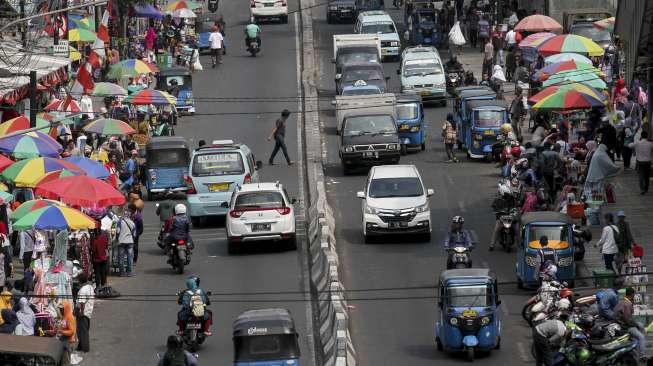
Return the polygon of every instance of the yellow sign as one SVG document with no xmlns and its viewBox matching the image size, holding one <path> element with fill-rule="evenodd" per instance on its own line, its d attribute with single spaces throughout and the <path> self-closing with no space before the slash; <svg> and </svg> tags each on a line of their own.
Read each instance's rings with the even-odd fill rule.
<svg viewBox="0 0 653 366">
<path fill-rule="evenodd" d="M 468 310 L 464 310 L 462 314 L 463 317 L 476 317 L 478 315 L 477 311 L 470 309 L 466 309 Z"/>
<path fill-rule="evenodd" d="M 493 136 L 495 134 L 493 130 L 485 130 L 484 133 L 484 135 Z"/>
</svg>

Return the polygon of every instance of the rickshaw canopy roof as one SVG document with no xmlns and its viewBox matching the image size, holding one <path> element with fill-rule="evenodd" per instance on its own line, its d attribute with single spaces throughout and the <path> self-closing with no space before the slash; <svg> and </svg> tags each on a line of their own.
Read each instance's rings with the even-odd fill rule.
<svg viewBox="0 0 653 366">
<path fill-rule="evenodd" d="M 191 76 L 191 71 L 187 68 L 180 66 L 171 66 L 173 67 L 162 68 L 159 73 L 158 75 L 161 77 L 174 76 Z"/>
<path fill-rule="evenodd" d="M 478 278 L 481 279 L 488 279 L 492 281 L 496 281 L 496 276 L 494 272 L 489 269 L 485 268 L 466 268 L 464 269 L 452 269 L 443 271 L 440 275 L 440 282 L 445 283 L 451 280 L 468 279 Z"/>
<path fill-rule="evenodd" d="M 507 104 L 503 101 L 498 100 L 474 100 L 468 101 L 467 106 L 470 110 L 483 108 L 483 109 L 507 109 Z M 483 107 L 491 107 L 489 108 L 485 108 Z"/>
<path fill-rule="evenodd" d="M 274 308 L 264 309 L 246 311 L 237 317 L 233 324 L 233 337 L 245 336 L 268 335 L 291 334 L 296 334 L 295 325 L 291 315 L 288 309 Z"/>
<path fill-rule="evenodd" d="M 5 334 L 0 334 L 0 353 L 11 355 L 31 355 L 44 357 L 51 357 L 58 364 L 62 358 L 64 351 L 63 343 L 58 339 L 51 337 L 30 337 Z"/>
<path fill-rule="evenodd" d="M 420 95 L 412 94 L 398 94 L 396 97 L 396 101 L 398 104 L 403 103 L 414 103 L 412 102 L 418 103 L 422 103 L 422 98 Z"/>
<path fill-rule="evenodd" d="M 495 93 L 494 92 L 490 87 L 474 85 L 475 86 L 470 86 L 458 87 L 454 89 L 455 94 L 459 96 L 460 98 L 460 94 L 464 92 L 471 91 L 476 91 L 480 90 L 491 93 Z"/>
<path fill-rule="evenodd" d="M 521 224 L 526 225 L 539 222 L 558 222 L 566 224 L 573 224 L 572 220 L 570 219 L 568 215 L 559 212 L 549 211 L 544 211 L 542 212 L 532 212 L 524 214 L 521 218 Z"/>
<path fill-rule="evenodd" d="M 492 90 L 488 88 L 489 89 L 473 89 L 460 91 L 457 95 L 457 96 L 460 100 L 469 98 L 480 97 L 496 98 L 496 93 Z"/>
<path fill-rule="evenodd" d="M 189 150 L 189 145 L 183 137 L 175 136 L 170 136 L 168 137 L 154 137 L 149 140 L 146 146 L 146 150 L 167 149 L 181 148 Z"/>
</svg>

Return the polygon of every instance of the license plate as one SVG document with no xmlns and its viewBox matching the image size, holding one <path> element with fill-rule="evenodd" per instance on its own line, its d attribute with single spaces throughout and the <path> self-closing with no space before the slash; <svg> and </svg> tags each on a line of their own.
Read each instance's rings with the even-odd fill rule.
<svg viewBox="0 0 653 366">
<path fill-rule="evenodd" d="M 221 192 L 228 191 L 229 187 L 229 183 L 217 183 L 215 184 L 209 184 L 208 187 L 209 191 L 212 192 Z"/>
<path fill-rule="evenodd" d="M 271 224 L 267 223 L 256 223 L 251 226 L 253 232 L 268 231 L 272 230 L 271 229 Z"/>
<path fill-rule="evenodd" d="M 363 153 L 364 158 L 377 158 L 379 157 L 378 152 L 368 151 L 370 152 L 364 152 L 364 155 Z"/>
<path fill-rule="evenodd" d="M 424 41 L 424 43 L 431 43 L 431 39 L 429 38 L 425 38 Z"/>
<path fill-rule="evenodd" d="M 191 330 L 201 329 L 202 327 L 201 323 L 190 323 L 186 325 L 187 330 L 188 329 L 193 329 Z"/>
<path fill-rule="evenodd" d="M 488 136 L 492 136 L 494 135 L 494 131 L 492 130 L 485 130 L 484 133 L 484 135 Z"/>
<path fill-rule="evenodd" d="M 432 93 L 428 91 L 422 91 L 418 93 L 422 96 L 428 96 Z"/>
<path fill-rule="evenodd" d="M 469 310 L 464 310 L 462 314 L 464 318 L 465 317 L 474 317 L 478 315 L 477 311 L 468 309 Z"/>
<path fill-rule="evenodd" d="M 410 130 L 410 126 L 406 124 L 401 124 L 399 130 L 401 131 L 405 131 Z"/>
<path fill-rule="evenodd" d="M 385 49 L 381 49 L 382 56 L 383 55 L 388 54 L 389 52 L 389 50 Z"/>
<path fill-rule="evenodd" d="M 275 5 L 272 3 L 267 3 L 263 5 L 266 7 L 271 7 Z"/>
<path fill-rule="evenodd" d="M 401 228 L 406 227 L 409 225 L 405 222 L 390 222 L 389 224 L 389 228 Z"/>
<path fill-rule="evenodd" d="M 340 11 L 342 12 L 340 13 L 348 13 L 352 10 L 344 9 Z"/>
</svg>

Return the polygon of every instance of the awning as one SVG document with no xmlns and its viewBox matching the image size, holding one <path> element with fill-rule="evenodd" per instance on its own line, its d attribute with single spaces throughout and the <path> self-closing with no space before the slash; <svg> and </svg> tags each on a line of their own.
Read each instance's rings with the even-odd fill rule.
<svg viewBox="0 0 653 366">
<path fill-rule="evenodd" d="M 6 56 L 0 57 L 0 102 L 12 105 L 19 101 L 29 94 L 29 87 L 30 79 L 28 75 L 30 71 L 36 71 L 37 75 L 37 82 L 46 87 L 55 86 L 68 78 L 67 67 L 71 64 L 71 59 L 46 55 L 47 51 L 44 49 L 36 49 L 31 53 L 27 53 L 21 50 L 17 47 L 4 46 Z"/>
</svg>

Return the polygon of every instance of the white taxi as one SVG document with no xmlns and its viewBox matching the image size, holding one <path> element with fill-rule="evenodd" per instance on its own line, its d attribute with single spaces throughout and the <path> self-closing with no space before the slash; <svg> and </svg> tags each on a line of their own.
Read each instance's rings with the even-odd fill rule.
<svg viewBox="0 0 653 366">
<path fill-rule="evenodd" d="M 250 14 L 252 22 L 257 22 L 263 19 L 270 19 L 274 18 L 279 19 L 281 23 L 288 23 L 288 9 L 287 0 L 250 0 Z"/>
</svg>

